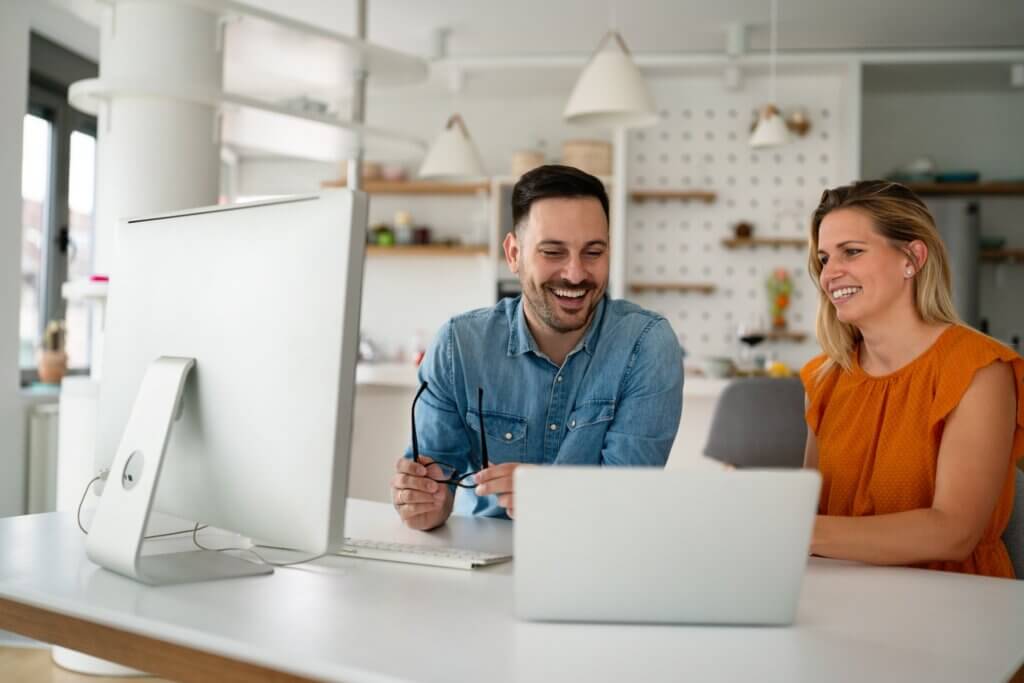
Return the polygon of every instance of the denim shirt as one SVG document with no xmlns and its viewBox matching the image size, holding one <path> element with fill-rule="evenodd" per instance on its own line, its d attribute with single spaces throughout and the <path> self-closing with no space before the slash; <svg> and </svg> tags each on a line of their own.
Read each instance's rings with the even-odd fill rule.
<svg viewBox="0 0 1024 683">
<path fill-rule="evenodd" d="M 462 473 L 482 467 L 477 387 L 483 387 L 483 414 L 489 459 L 494 465 L 507 462 L 584 465 L 665 466 L 679 424 L 682 406 L 683 352 L 671 327 L 664 318 L 627 301 L 605 298 L 599 303 L 588 331 L 559 367 L 540 351 L 526 324 L 521 297 L 503 300 L 493 307 L 475 310 L 452 318 L 440 330 L 419 368 L 419 380 L 429 382 L 415 409 L 420 454 L 449 463 Z M 458 489 L 455 510 L 460 514 L 505 516 L 494 495 L 477 497 L 471 489 Z"/>
</svg>

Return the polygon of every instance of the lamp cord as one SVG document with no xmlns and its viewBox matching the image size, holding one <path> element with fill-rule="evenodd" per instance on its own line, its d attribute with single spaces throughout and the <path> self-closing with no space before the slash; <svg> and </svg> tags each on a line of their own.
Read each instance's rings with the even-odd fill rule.
<svg viewBox="0 0 1024 683">
<path fill-rule="evenodd" d="M 776 78 L 776 62 L 777 40 L 778 0 L 771 0 L 770 45 L 770 71 L 771 93 L 771 103 L 777 107 Z"/>
</svg>

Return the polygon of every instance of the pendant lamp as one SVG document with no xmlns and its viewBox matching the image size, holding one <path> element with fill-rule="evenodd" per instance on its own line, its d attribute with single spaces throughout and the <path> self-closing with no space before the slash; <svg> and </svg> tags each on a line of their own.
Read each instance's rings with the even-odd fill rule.
<svg viewBox="0 0 1024 683">
<path fill-rule="evenodd" d="M 458 113 L 449 118 L 444 130 L 437 136 L 426 154 L 418 174 L 422 178 L 476 178 L 485 175 L 479 155 L 462 118 Z"/>
<path fill-rule="evenodd" d="M 566 123 L 605 127 L 643 127 L 655 124 L 658 120 L 653 100 L 641 73 L 633 61 L 629 50 L 620 34 L 614 30 L 604 36 L 597 49 L 582 71 L 568 100 L 563 116 Z"/>
<path fill-rule="evenodd" d="M 749 140 L 750 147 L 763 148 L 783 145 L 789 142 L 789 136 L 787 127 L 776 104 L 776 60 L 777 38 L 777 23 L 778 5 L 777 0 L 771 0 L 770 49 L 769 59 L 770 63 L 770 76 L 771 102 L 760 110 L 755 128 Z"/>
</svg>

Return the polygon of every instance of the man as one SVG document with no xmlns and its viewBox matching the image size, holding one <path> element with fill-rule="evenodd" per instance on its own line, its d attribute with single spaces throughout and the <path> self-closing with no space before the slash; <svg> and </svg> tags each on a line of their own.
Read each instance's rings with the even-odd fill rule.
<svg viewBox="0 0 1024 683">
<path fill-rule="evenodd" d="M 549 164 L 525 174 L 514 187 L 512 198 L 514 228 L 502 244 L 507 262 L 522 284 L 522 296 L 452 318 L 439 332 L 420 367 L 421 392 L 414 410 L 416 458 L 411 447 L 398 462 L 391 484 L 393 501 L 404 523 L 415 529 L 432 529 L 446 522 L 460 487 L 459 512 L 490 516 L 515 516 L 514 470 L 522 464 L 559 464 L 664 466 L 679 424 L 682 399 L 682 350 L 667 320 L 626 301 L 606 298 L 609 268 L 608 198 L 600 180 L 574 168 Z"/>
</svg>

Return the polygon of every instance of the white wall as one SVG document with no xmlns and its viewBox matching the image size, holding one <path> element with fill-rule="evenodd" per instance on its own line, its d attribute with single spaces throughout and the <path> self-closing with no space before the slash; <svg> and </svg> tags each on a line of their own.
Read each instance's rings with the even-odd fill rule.
<svg viewBox="0 0 1024 683">
<path fill-rule="evenodd" d="M 0 517 L 23 512 L 25 491 L 25 458 L 23 417 L 20 404 L 18 355 L 21 254 L 21 185 L 22 127 L 27 105 L 29 22 L 27 7 L 21 0 L 0 3 L 0 91 L 3 95 L 0 99 Z"/>
<path fill-rule="evenodd" d="M 666 315 L 693 356 L 734 354 L 736 317 L 723 317 L 737 307 L 767 311 L 763 282 L 770 269 L 781 265 L 791 271 L 797 292 L 792 310 L 792 328 L 811 333 L 816 302 L 806 277 L 805 254 L 800 249 L 725 252 L 719 242 L 739 219 L 753 221 L 760 236 L 804 236 L 807 218 L 821 191 L 823 177 L 830 186 L 852 180 L 857 168 L 860 82 L 846 64 L 826 67 L 792 67 L 779 74 L 779 97 L 783 107 L 805 106 L 814 126 L 810 135 L 783 149 L 753 156 L 746 143 L 752 109 L 764 103 L 769 92 L 765 69 L 749 71 L 740 91 L 728 91 L 718 70 L 702 69 L 659 73 L 648 78 L 657 105 L 667 116 L 659 126 L 630 136 L 629 181 L 631 187 L 708 187 L 719 192 L 719 201 L 709 206 L 677 202 L 628 205 L 627 216 L 630 280 L 704 281 L 710 278 L 697 272 L 710 265 L 723 290 L 711 297 L 673 294 L 627 296 Z M 368 105 L 368 123 L 431 140 L 452 112 L 462 113 L 489 175 L 509 175 L 515 150 L 542 147 L 550 161 L 558 161 L 564 140 L 589 137 L 608 140 L 611 132 L 570 126 L 562 122 L 562 111 L 576 75 L 575 70 L 535 69 L 530 76 L 520 69 L 468 75 L 463 91 L 454 95 L 434 83 L 398 91 L 372 91 Z M 364 330 L 389 347 L 404 345 L 416 328 L 434 332 L 447 313 L 490 304 L 494 292 L 479 290 L 480 276 L 470 259 L 413 260 L 371 259 L 368 265 L 364 303 Z M 320 181 L 338 176 L 337 163 L 289 162 L 249 159 L 240 164 L 240 194 L 258 195 L 316 190 Z M 409 209 L 417 220 L 464 239 L 477 233 L 474 200 L 376 196 L 371 203 L 371 222 L 390 221 L 396 209 Z M 797 367 L 818 350 L 812 334 L 804 344 L 774 343 L 760 348 Z M 740 288 L 725 284 L 738 273 L 748 280 Z M 680 267 L 700 263 L 696 271 L 681 276 Z M 414 172 L 419 159 L 407 158 L 405 167 Z M 687 219 L 695 226 L 689 234 L 679 227 Z M 717 138 L 709 141 L 703 136 L 713 128 Z M 714 163 L 706 162 L 706 153 L 717 154 Z M 673 229 L 660 232 L 661 223 L 671 223 Z M 635 229 L 645 221 L 650 224 L 646 232 Z M 726 161 L 727 152 L 735 152 L 736 161 Z M 379 160 L 371 147 L 367 159 Z M 718 119 L 706 120 L 709 108 Z"/>
<path fill-rule="evenodd" d="M 738 356 L 737 328 L 741 324 L 771 326 L 766 279 L 778 269 L 786 270 L 793 287 L 787 314 L 788 330 L 806 335 L 803 342 L 769 340 L 756 347 L 755 354 L 772 356 L 796 369 L 821 351 L 813 334 L 818 297 L 806 266 L 806 246 L 726 250 L 721 241 L 734 236 L 733 227 L 742 220 L 754 224 L 754 237 L 806 239 L 808 222 L 823 188 L 850 182 L 850 153 L 857 134 L 846 104 L 853 95 L 846 65 L 829 69 L 789 67 L 777 79 L 778 104 L 785 113 L 802 106 L 812 125 L 808 133 L 777 149 L 751 149 L 748 142 L 753 113 L 766 102 L 770 88 L 766 77 L 748 73 L 741 90 L 727 90 L 720 74 L 648 79 L 662 118 L 654 127 L 629 132 L 627 174 L 629 187 L 659 190 L 690 188 L 713 190 L 717 196 L 712 203 L 673 201 L 629 202 L 627 209 L 627 269 L 629 281 L 652 283 L 694 282 L 715 285 L 714 293 L 642 292 L 626 296 L 668 318 L 693 364 L 705 357 Z"/>
<path fill-rule="evenodd" d="M 20 376 L 18 362 L 21 254 L 21 187 L 22 123 L 27 107 L 27 92 L 29 68 L 29 32 L 34 31 L 94 60 L 98 52 L 98 31 L 74 16 L 42 0 L 4 0 L 0 5 L 0 106 L 0 516 L 22 513 L 25 503 L 25 415 L 19 393 Z"/>
<path fill-rule="evenodd" d="M 950 67 L 942 75 L 931 67 L 874 67 L 866 72 L 863 105 L 863 126 L 862 141 L 863 177 L 881 177 L 919 157 L 929 156 L 940 170 L 978 170 L 984 180 L 1024 179 L 1024 89 L 1010 89 L 1007 65 L 986 66 Z M 1024 338 L 1024 312 L 1016 294 L 1024 290 L 1024 264 L 981 264 L 979 278 L 980 316 L 989 320 L 990 334 L 1008 343 L 1014 334 Z M 1006 237 L 1008 247 L 1024 248 L 1024 197 L 983 197 L 979 199 L 982 236 Z"/>
<path fill-rule="evenodd" d="M 487 173 L 494 175 L 509 175 L 514 151 L 540 147 L 552 162 L 559 160 L 563 140 L 582 137 L 610 138 L 608 132 L 580 130 L 563 124 L 561 114 L 570 85 L 558 72 L 535 87 L 539 94 L 528 96 L 529 84 L 521 82 L 515 74 L 498 76 L 487 82 L 468 83 L 464 93 L 457 96 L 429 85 L 399 91 L 371 93 L 368 104 L 368 123 L 430 140 L 441 130 L 449 114 L 461 112 L 478 147 Z M 478 256 L 396 257 L 369 256 L 366 267 L 362 315 L 364 332 L 389 355 L 406 355 L 417 331 L 429 341 L 447 318 L 464 311 L 494 304 L 495 287 L 486 257 Z M 395 211 L 410 210 L 416 224 L 430 224 L 435 239 L 455 238 L 465 243 L 484 243 L 488 238 L 491 205 L 486 197 L 377 196 L 370 201 L 370 224 L 393 221 Z M 339 163 L 333 163 L 250 157 L 239 162 L 239 197 L 315 192 L 322 182 L 339 176 Z M 401 162 L 413 176 L 421 158 L 409 155 Z M 377 160 L 371 147 L 366 159 Z"/>
<path fill-rule="evenodd" d="M 928 156 L 943 170 L 980 170 L 984 179 L 1024 178 L 1024 136 L 1021 123 L 1024 119 L 1024 89 L 997 91 L 895 92 L 889 91 L 879 92 L 866 89 L 863 101 L 863 177 L 881 177 L 919 157 Z"/>
</svg>

